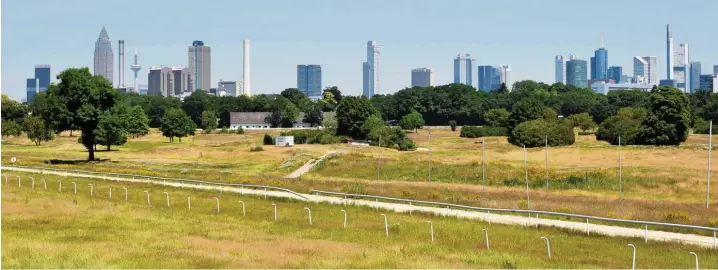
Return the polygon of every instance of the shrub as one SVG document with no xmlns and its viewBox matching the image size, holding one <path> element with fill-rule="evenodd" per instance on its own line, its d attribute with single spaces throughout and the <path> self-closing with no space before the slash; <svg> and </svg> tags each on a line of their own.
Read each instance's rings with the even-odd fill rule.
<svg viewBox="0 0 718 270">
<path fill-rule="evenodd" d="M 575 142 L 575 134 L 572 126 L 565 121 L 560 120 L 550 121 L 541 119 L 522 122 L 513 129 L 508 139 L 510 143 L 518 146 L 535 147 L 540 147 L 545 145 L 546 137 L 548 141 L 549 146 L 557 146 L 570 145 Z"/>
<path fill-rule="evenodd" d="M 572 209 L 570 207 L 564 206 L 554 206 L 556 207 L 552 207 L 551 210 L 552 212 L 567 213 L 572 213 Z"/>
<path fill-rule="evenodd" d="M 527 200 L 523 199 L 521 199 L 518 203 L 518 208 L 521 209 L 528 209 L 528 204 Z"/>
<path fill-rule="evenodd" d="M 265 134 L 263 138 L 263 144 L 266 145 L 273 145 L 274 143 L 274 139 L 271 135 L 267 134 Z"/>
<path fill-rule="evenodd" d="M 222 127 L 219 132 L 219 134 L 227 134 L 231 132 L 226 128 L 226 127 Z"/>
<path fill-rule="evenodd" d="M 501 127 L 508 127 L 510 112 L 503 108 L 493 108 L 488 111 L 483 115 L 484 121 L 488 126 Z"/>
<path fill-rule="evenodd" d="M 256 152 L 263 151 L 263 147 L 258 145 L 254 145 L 256 146 L 252 146 L 250 149 L 250 152 Z"/>
<path fill-rule="evenodd" d="M 575 114 L 568 117 L 568 119 L 572 124 L 575 128 L 576 127 L 580 128 L 583 132 L 587 132 L 589 130 L 593 129 L 597 126 L 596 125 L 592 118 L 589 114 L 584 112 L 584 113 L 579 114 Z"/>
<path fill-rule="evenodd" d="M 596 133 L 596 139 L 606 141 L 614 145 L 618 145 L 619 135 L 621 138 L 621 144 L 626 145 L 635 143 L 635 138 L 641 128 L 641 123 L 647 118 L 647 113 L 644 108 L 627 107 L 625 108 L 621 108 L 617 115 L 607 118 L 600 126 Z"/>
<path fill-rule="evenodd" d="M 701 118 L 696 118 L 693 125 L 693 132 L 696 134 L 709 134 L 709 131 L 710 127 L 709 122 Z"/>
<path fill-rule="evenodd" d="M 667 221 L 671 221 L 686 222 L 690 221 L 690 219 L 689 215 L 685 212 L 667 211 L 668 212 L 664 212 L 664 219 Z"/>
<path fill-rule="evenodd" d="M 452 132 L 455 132 L 456 131 L 457 123 L 455 120 L 450 120 L 448 123 L 450 127 Z"/>
<path fill-rule="evenodd" d="M 467 126 L 463 126 L 460 133 L 460 137 L 473 138 L 485 137 L 494 136 L 507 136 L 508 132 L 507 128 L 503 127 L 487 127 Z"/>
<path fill-rule="evenodd" d="M 244 129 L 240 126 L 236 131 L 236 135 L 237 134 L 241 135 L 245 133 Z"/>
</svg>

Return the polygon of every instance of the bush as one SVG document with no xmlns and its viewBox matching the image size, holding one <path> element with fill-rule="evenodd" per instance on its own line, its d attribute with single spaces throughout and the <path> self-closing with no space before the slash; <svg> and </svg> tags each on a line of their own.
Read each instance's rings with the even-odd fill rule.
<svg viewBox="0 0 718 270">
<path fill-rule="evenodd" d="M 258 145 L 254 145 L 256 146 L 252 146 L 250 149 L 250 152 L 256 152 L 263 151 L 263 147 Z"/>
<path fill-rule="evenodd" d="M 647 113 L 645 109 L 639 108 L 625 107 L 627 108 L 621 108 L 617 115 L 607 118 L 600 126 L 596 133 L 596 139 L 606 141 L 614 145 L 618 145 L 619 135 L 621 138 L 621 144 L 625 145 L 634 144 L 635 142 L 635 138 L 639 131 L 642 123 L 647 118 Z"/>
<path fill-rule="evenodd" d="M 240 126 L 237 130 L 236 133 L 237 134 L 241 135 L 245 133 L 244 129 Z"/>
<path fill-rule="evenodd" d="M 693 132 L 696 134 L 709 134 L 710 125 L 709 122 L 701 118 L 696 118 L 693 125 Z"/>
<path fill-rule="evenodd" d="M 231 132 L 226 128 L 226 127 L 222 127 L 219 132 L 219 134 L 227 134 Z"/>
<path fill-rule="evenodd" d="M 2 130 L 2 135 L 3 137 L 10 136 L 18 136 L 22 135 L 22 126 L 16 122 L 12 120 L 4 120 L 3 119 L 1 128 Z"/>
<path fill-rule="evenodd" d="M 457 123 L 455 120 L 450 120 L 448 123 L 450 127 L 452 132 L 455 132 L 456 131 Z"/>
<path fill-rule="evenodd" d="M 493 108 L 488 111 L 483 115 L 484 121 L 488 126 L 501 127 L 508 127 L 510 112 L 503 108 Z"/>
<path fill-rule="evenodd" d="M 551 146 L 557 146 L 570 145 L 575 142 L 575 134 L 571 125 L 565 121 L 559 120 L 549 121 L 542 119 L 523 122 L 514 128 L 508 138 L 509 142 L 517 146 L 536 147 L 544 146 L 546 138 L 548 139 L 548 144 Z"/>
<path fill-rule="evenodd" d="M 274 138 L 270 135 L 269 134 L 265 134 L 263 138 L 263 144 L 266 145 L 274 145 Z"/>
<path fill-rule="evenodd" d="M 690 217 L 689 217 L 688 213 L 684 212 L 668 211 L 664 213 L 664 219 L 667 221 L 671 221 L 686 222 L 690 221 Z"/>
<path fill-rule="evenodd" d="M 485 137 L 494 136 L 508 136 L 508 129 L 504 127 L 487 127 L 467 126 L 463 126 L 460 133 L 460 137 L 473 138 Z"/>
</svg>

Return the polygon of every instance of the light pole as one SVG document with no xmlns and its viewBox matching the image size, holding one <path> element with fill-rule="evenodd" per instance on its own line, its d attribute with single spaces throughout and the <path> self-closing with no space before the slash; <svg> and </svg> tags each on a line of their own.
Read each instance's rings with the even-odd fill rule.
<svg viewBox="0 0 718 270">
<path fill-rule="evenodd" d="M 428 175 L 428 182 L 431 182 L 431 131 L 428 131 L 428 170 L 429 168 Z"/>
<path fill-rule="evenodd" d="M 549 174 L 548 167 L 548 143 L 547 136 L 546 134 L 545 141 L 545 161 L 546 179 L 546 190 L 548 193 L 549 183 L 549 179 L 548 172 Z"/>
<path fill-rule="evenodd" d="M 695 258 L 695 262 L 696 270 L 699 270 L 699 266 L 698 257 L 696 253 L 694 252 L 689 252 L 689 254 L 693 255 Z"/>
<path fill-rule="evenodd" d="M 619 162 L 619 198 L 622 199 L 622 165 L 621 146 L 621 138 L 619 135 L 618 140 L 618 144 Z"/>
<path fill-rule="evenodd" d="M 712 119 L 709 123 L 709 138 L 708 159 L 707 178 L 707 182 L 706 203 L 706 208 L 708 208 L 709 204 L 710 192 L 710 188 L 711 168 L 711 160 L 712 140 Z"/>
<path fill-rule="evenodd" d="M 486 158 L 485 143 L 485 137 L 482 137 L 482 178 L 483 182 L 482 191 L 485 191 L 486 183 L 486 177 L 485 162 Z"/>
<path fill-rule="evenodd" d="M 524 147 L 524 151 L 525 169 L 525 174 L 526 190 L 527 204 L 527 208 L 530 209 L 530 205 L 529 186 L 528 182 L 527 159 L 527 152 L 525 144 Z"/>
<path fill-rule="evenodd" d="M 381 134 L 379 134 L 378 154 L 377 163 L 377 181 L 381 180 L 380 179 L 380 175 L 381 157 Z"/>
<path fill-rule="evenodd" d="M 636 253 L 636 247 L 632 244 L 630 244 L 626 245 L 632 247 L 633 252 L 632 259 L 632 269 L 635 269 Z"/>
<path fill-rule="evenodd" d="M 539 237 L 544 240 L 545 240 L 547 247 L 547 249 L 548 257 L 551 258 L 550 246 L 550 242 L 548 238 L 546 237 Z"/>
</svg>

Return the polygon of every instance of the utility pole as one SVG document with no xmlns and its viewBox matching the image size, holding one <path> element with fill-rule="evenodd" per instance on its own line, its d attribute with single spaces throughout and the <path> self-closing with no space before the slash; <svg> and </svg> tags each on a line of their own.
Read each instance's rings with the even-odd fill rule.
<svg viewBox="0 0 718 270">
<path fill-rule="evenodd" d="M 622 165 L 621 146 L 621 138 L 619 135 L 618 140 L 618 144 L 619 162 L 619 198 L 622 199 Z"/>
<path fill-rule="evenodd" d="M 377 165 L 377 181 L 381 180 L 380 179 L 380 175 L 381 155 L 381 134 L 379 134 L 379 143 Z"/>
<path fill-rule="evenodd" d="M 707 183 L 706 204 L 706 208 L 710 207 L 709 206 L 710 190 L 711 169 L 711 160 L 712 140 L 712 119 L 709 124 L 709 139 L 708 158 L 707 179 Z"/>
<path fill-rule="evenodd" d="M 524 146 L 524 151 L 525 169 L 525 177 L 526 187 L 527 205 L 528 209 L 530 209 L 530 205 L 529 188 L 528 180 L 527 161 L 527 153 L 525 145 Z"/>
<path fill-rule="evenodd" d="M 431 133 L 432 132 L 428 131 L 428 169 L 429 169 L 428 174 L 428 182 L 431 182 Z"/>
<path fill-rule="evenodd" d="M 485 162 L 486 158 L 485 143 L 485 137 L 482 137 L 482 173 L 483 183 L 482 190 L 485 191 L 486 183 Z"/>
<path fill-rule="evenodd" d="M 546 134 L 545 141 L 545 158 L 546 176 L 546 191 L 548 192 L 549 185 L 548 168 L 548 145 L 547 136 Z"/>
</svg>

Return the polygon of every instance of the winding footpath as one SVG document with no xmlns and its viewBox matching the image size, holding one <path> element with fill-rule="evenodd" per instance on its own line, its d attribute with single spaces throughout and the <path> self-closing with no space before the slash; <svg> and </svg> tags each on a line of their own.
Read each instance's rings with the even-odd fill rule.
<svg viewBox="0 0 718 270">
<path fill-rule="evenodd" d="M 573 230 L 583 233 L 623 237 L 643 238 L 647 241 L 670 241 L 707 247 L 716 247 L 716 239 L 711 236 L 707 236 L 632 228 L 550 219 L 542 219 L 535 217 L 497 214 L 473 211 L 451 209 L 427 206 L 415 206 L 405 204 L 354 199 L 347 199 L 336 197 L 308 194 L 301 194 L 308 201 L 312 202 L 338 204 L 348 204 L 369 207 L 402 213 L 421 212 L 460 218 L 481 220 L 492 223 L 529 226 L 549 226 Z M 126 178 L 106 175 L 72 172 L 52 171 L 29 168 L 23 168 L 8 166 L 3 166 L 2 170 L 23 172 L 48 174 L 71 177 L 90 178 L 109 181 L 147 183 L 151 184 L 193 189 L 216 190 L 223 192 L 263 196 L 292 198 L 297 199 L 297 195 L 288 192 L 213 185 L 208 185 L 136 178 Z"/>
</svg>

